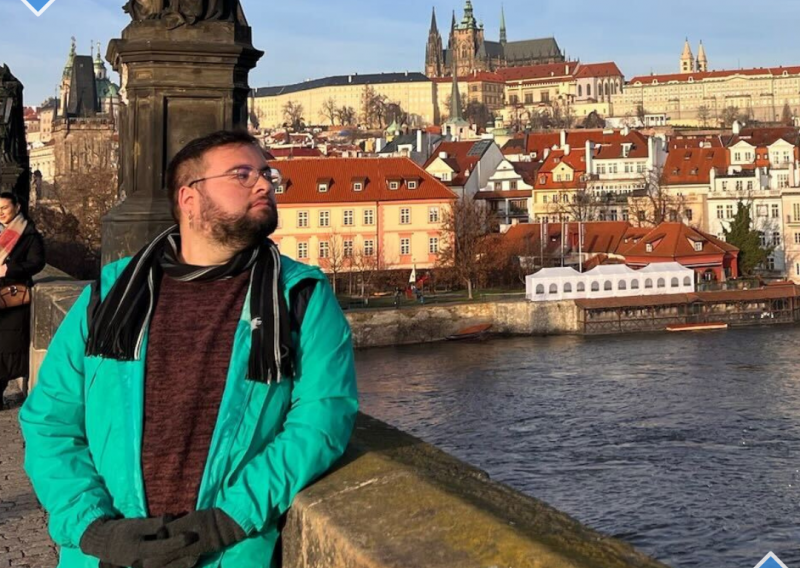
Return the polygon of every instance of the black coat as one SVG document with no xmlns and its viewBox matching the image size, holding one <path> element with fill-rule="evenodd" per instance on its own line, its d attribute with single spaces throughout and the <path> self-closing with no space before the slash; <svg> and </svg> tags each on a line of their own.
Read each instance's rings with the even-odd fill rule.
<svg viewBox="0 0 800 568">
<path fill-rule="evenodd" d="M 28 305 L 15 308 L 0 310 L 0 388 L 4 386 L 4 381 L 27 373 L 27 364 L 30 332 L 29 327 L 30 310 Z M 41 271 L 45 265 L 45 259 L 43 238 L 30 220 L 25 230 L 5 261 L 7 272 L 5 278 L 0 278 L 0 288 L 12 284 L 32 284 L 33 276 Z"/>
</svg>

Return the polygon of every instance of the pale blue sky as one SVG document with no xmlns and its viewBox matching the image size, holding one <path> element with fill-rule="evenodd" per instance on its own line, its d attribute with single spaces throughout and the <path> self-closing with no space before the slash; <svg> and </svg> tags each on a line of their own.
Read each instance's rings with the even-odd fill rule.
<svg viewBox="0 0 800 568">
<path fill-rule="evenodd" d="M 685 36 L 689 36 L 695 55 L 699 39 L 704 41 L 712 69 L 800 64 L 800 35 L 795 33 L 793 22 L 800 22 L 800 1 L 794 0 L 606 0 L 504 0 L 509 41 L 554 35 L 569 57 L 589 62 L 615 60 L 628 79 L 638 74 L 676 72 Z M 280 0 L 241 0 L 254 33 L 254 45 L 267 52 L 251 76 L 251 86 L 280 85 L 329 75 L 391 71 L 422 71 L 431 9 L 434 5 L 445 42 L 454 8 L 460 21 L 464 0 Z M 19 0 L 0 0 L 0 57 L 26 85 L 26 104 L 38 104 L 55 90 L 66 58 L 71 36 L 77 36 L 79 53 L 88 54 L 91 39 L 106 44 L 126 25 L 129 17 L 120 10 L 124 0 L 57 0 L 39 19 Z M 476 17 L 485 23 L 487 39 L 498 40 L 500 2 L 496 0 L 473 0 Z"/>
</svg>

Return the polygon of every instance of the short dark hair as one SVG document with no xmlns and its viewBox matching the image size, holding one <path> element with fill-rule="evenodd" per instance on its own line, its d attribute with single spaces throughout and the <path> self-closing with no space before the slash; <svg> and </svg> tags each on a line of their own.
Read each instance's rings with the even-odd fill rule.
<svg viewBox="0 0 800 568">
<path fill-rule="evenodd" d="M 10 200 L 15 207 L 20 205 L 20 201 L 18 197 L 14 192 L 0 192 L 0 199 L 5 199 Z"/>
<path fill-rule="evenodd" d="M 261 146 L 256 138 L 244 130 L 222 130 L 200 137 L 189 142 L 171 159 L 166 172 L 166 183 L 171 212 L 175 221 L 179 222 L 179 211 L 177 195 L 179 188 L 191 182 L 189 178 L 196 174 L 197 166 L 208 152 L 217 148 L 233 145 L 254 145 L 261 151 Z"/>
</svg>

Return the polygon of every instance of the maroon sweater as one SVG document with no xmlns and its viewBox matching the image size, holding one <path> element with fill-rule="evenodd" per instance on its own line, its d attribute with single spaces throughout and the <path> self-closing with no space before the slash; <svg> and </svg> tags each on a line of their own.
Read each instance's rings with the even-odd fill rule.
<svg viewBox="0 0 800 568">
<path fill-rule="evenodd" d="M 247 292 L 250 273 L 246 272 L 232 279 L 209 282 L 180 282 L 165 276 L 162 280 L 158 302 L 152 318 L 146 362 L 142 464 L 149 515 L 178 514 L 194 511 L 230 363 L 235 332 Z"/>
</svg>

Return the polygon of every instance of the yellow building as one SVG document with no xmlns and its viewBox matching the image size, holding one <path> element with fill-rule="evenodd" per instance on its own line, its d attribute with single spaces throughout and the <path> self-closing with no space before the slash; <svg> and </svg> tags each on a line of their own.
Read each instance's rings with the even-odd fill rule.
<svg viewBox="0 0 800 568">
<path fill-rule="evenodd" d="M 728 122 L 739 114 L 759 121 L 770 122 L 781 120 L 785 105 L 789 106 L 793 116 L 797 116 L 800 105 L 800 66 L 708 71 L 708 61 L 705 49 L 701 44 L 697 60 L 694 60 L 687 41 L 680 62 L 680 73 L 642 76 L 631 79 L 620 94 L 612 96 L 613 109 L 616 117 L 648 115 L 651 121 L 660 118 L 663 124 L 678 126 L 714 126 L 722 122 Z"/>
<path fill-rule="evenodd" d="M 280 225 L 273 238 L 283 253 L 302 262 L 318 265 L 328 272 L 400 269 L 425 269 L 435 267 L 440 246 L 446 237 L 441 226 L 446 212 L 456 198 L 455 194 L 408 158 L 312 158 L 270 163 L 281 171 L 282 181 L 276 190 L 279 207 Z"/>
<path fill-rule="evenodd" d="M 299 84 L 255 89 L 250 100 L 250 111 L 254 113 L 262 128 L 278 128 L 288 121 L 283 111 L 288 102 L 302 105 L 302 116 L 304 124 L 319 124 L 330 125 L 331 121 L 324 108 L 331 99 L 337 108 L 348 107 L 354 111 L 356 123 L 362 119 L 362 97 L 366 87 L 371 87 L 377 94 L 385 96 L 390 103 L 398 103 L 408 115 L 412 125 L 417 126 L 436 123 L 438 119 L 435 107 L 436 96 L 434 83 L 420 73 L 395 73 L 337 76 L 307 81 Z"/>
</svg>

